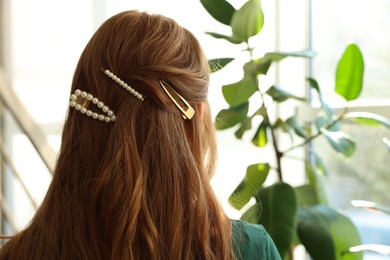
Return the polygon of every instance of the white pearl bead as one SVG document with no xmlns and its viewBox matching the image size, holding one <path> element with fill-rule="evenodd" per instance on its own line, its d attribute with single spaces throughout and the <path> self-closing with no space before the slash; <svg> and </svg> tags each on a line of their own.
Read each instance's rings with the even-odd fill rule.
<svg viewBox="0 0 390 260">
<path fill-rule="evenodd" d="M 144 99 L 144 98 L 141 94 L 136 91 L 130 86 L 124 82 L 124 81 L 108 70 L 104 70 L 105 74 L 116 82 L 116 83 L 124 88 L 137 98 L 143 101 Z"/>
<path fill-rule="evenodd" d="M 115 113 L 106 106 L 103 102 L 98 100 L 98 98 L 94 98 L 92 94 L 85 91 L 80 91 L 82 90 L 77 89 L 74 94 L 71 94 L 69 104 L 70 107 L 74 107 L 76 110 L 81 112 L 81 113 L 98 120 L 107 122 L 107 123 L 115 121 L 116 117 L 115 118 Z M 102 110 L 105 114 L 100 114 L 91 110 L 87 109 L 85 106 L 85 101 L 87 100 L 92 101 L 93 105 L 94 104 Z M 83 98 L 85 100 L 82 100 L 80 104 L 79 102 L 80 102 L 79 97 Z M 110 71 L 106 70 L 105 72 L 106 74 Z M 115 75 L 112 76 L 115 77 Z"/>
</svg>

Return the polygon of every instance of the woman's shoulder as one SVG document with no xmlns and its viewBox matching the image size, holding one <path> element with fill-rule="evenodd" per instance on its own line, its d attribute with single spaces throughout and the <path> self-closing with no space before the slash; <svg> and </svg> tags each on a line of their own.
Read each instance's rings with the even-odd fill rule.
<svg viewBox="0 0 390 260">
<path fill-rule="evenodd" d="M 277 260 L 281 259 L 276 247 L 273 241 L 267 232 L 262 225 L 255 224 L 251 224 L 240 220 L 232 220 L 232 224 L 233 244 L 235 253 L 238 259 L 248 260 L 255 259 L 273 259 Z"/>
</svg>

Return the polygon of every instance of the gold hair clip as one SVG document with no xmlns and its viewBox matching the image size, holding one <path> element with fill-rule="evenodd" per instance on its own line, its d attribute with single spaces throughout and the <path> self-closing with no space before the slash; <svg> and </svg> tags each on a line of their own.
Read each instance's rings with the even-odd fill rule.
<svg viewBox="0 0 390 260">
<path fill-rule="evenodd" d="M 185 119 L 191 119 L 195 113 L 195 111 L 188 102 L 171 87 L 168 83 L 163 80 L 159 80 L 159 82 L 161 86 L 167 94 L 172 101 L 182 113 L 182 117 Z M 177 95 L 181 100 L 184 104 L 184 106 L 181 106 L 175 99 L 167 89 L 167 87 Z"/>
</svg>

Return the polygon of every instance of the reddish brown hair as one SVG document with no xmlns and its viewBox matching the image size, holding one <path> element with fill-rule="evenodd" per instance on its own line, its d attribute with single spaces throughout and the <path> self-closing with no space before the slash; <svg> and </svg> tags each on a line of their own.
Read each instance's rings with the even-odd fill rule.
<svg viewBox="0 0 390 260">
<path fill-rule="evenodd" d="M 213 192 L 209 182 L 214 170 L 216 158 L 216 146 L 207 98 L 209 79 L 209 67 L 199 44 L 192 34 L 169 18 L 135 11 L 127 11 L 114 16 L 106 21 L 96 32 L 82 53 L 74 75 L 71 92 L 80 89 L 89 92 L 109 106 L 117 115 L 116 123 L 107 123 L 92 119 L 71 108 L 69 112 L 63 129 L 62 142 L 54 177 L 43 203 L 28 227 L 5 244 L 0 252 L 1 259 L 171 259 L 232 259 L 231 223 L 222 210 Z M 164 79 L 194 107 L 197 113 L 191 120 L 184 120 L 178 110 L 159 85 L 159 79 Z M 104 74 L 102 68 L 111 71 L 146 97 L 143 102 L 131 95 Z"/>
</svg>

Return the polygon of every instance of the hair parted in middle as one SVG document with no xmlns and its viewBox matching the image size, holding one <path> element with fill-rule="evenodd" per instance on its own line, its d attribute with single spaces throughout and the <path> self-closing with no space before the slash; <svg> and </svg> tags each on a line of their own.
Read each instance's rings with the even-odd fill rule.
<svg viewBox="0 0 390 260">
<path fill-rule="evenodd" d="M 160 15 L 136 11 L 126 11 L 109 18 L 95 33 L 82 53 L 73 78 L 71 94 L 77 90 L 84 91 L 104 102 L 115 114 L 115 122 L 105 123 L 83 115 L 70 107 L 63 130 L 62 142 L 53 180 L 45 198 L 30 225 L 7 243 L 0 254 L 6 254 L 12 259 L 80 259 L 233 259 L 231 223 L 223 211 L 210 185 L 216 162 L 216 147 L 213 124 L 207 99 L 210 72 L 207 60 L 196 38 L 187 30 L 171 19 Z M 183 119 L 182 114 L 159 84 L 162 79 L 194 108 L 195 112 L 191 120 Z M 102 69 L 110 71 L 145 97 L 143 101 L 133 96 L 106 75 Z"/>
</svg>

